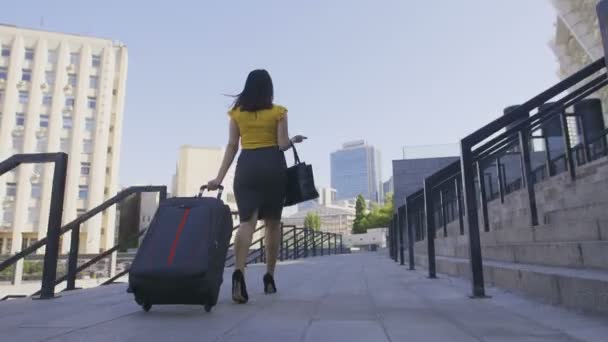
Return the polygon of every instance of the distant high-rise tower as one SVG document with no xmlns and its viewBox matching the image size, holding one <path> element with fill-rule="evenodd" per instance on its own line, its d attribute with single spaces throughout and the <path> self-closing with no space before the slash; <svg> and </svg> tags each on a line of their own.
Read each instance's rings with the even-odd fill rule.
<svg viewBox="0 0 608 342">
<path fill-rule="evenodd" d="M 123 111 L 127 73 L 127 48 L 122 44 L 106 39 L 19 28 L 0 24 L 0 161 L 16 153 L 55 152 L 67 152 L 69 159 L 63 214 L 64 224 L 72 220 L 82 213 L 100 204 L 117 193 Z M 24 165 L 2 177 L 0 181 L 0 253 L 14 254 L 33 242 L 46 236 L 50 202 L 53 166 L 44 164 Z M 96 216 L 81 226 L 81 253 L 97 253 L 115 246 L 115 206 Z M 69 248 L 70 234 L 63 234 L 62 247 L 64 252 Z"/>
<path fill-rule="evenodd" d="M 381 180 L 381 156 L 379 151 L 372 146 L 366 144 L 365 141 L 360 140 L 347 143 L 343 145 L 342 149 L 332 153 L 330 157 L 331 161 L 331 187 L 337 191 L 336 198 L 338 200 L 354 198 L 362 194 L 364 198 L 376 202 L 381 202 L 384 196 Z"/>
</svg>

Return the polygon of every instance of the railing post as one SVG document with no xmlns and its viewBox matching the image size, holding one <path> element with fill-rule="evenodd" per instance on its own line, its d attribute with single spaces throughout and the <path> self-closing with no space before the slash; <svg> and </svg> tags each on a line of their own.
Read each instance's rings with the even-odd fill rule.
<svg viewBox="0 0 608 342">
<path fill-rule="evenodd" d="M 309 246 L 308 248 L 309 243 L 309 239 L 308 228 L 304 228 L 304 258 L 308 258 L 308 254 Z"/>
<path fill-rule="evenodd" d="M 294 226 L 292 230 L 293 232 L 293 247 L 292 247 L 294 251 L 293 254 L 293 259 L 295 260 L 297 257 L 297 231 L 295 227 Z"/>
<path fill-rule="evenodd" d="M 159 203 L 162 202 L 167 199 L 167 188 L 168 187 L 164 186 L 159 193 Z"/>
<path fill-rule="evenodd" d="M 477 173 L 479 184 L 480 202 L 482 210 L 482 216 L 484 229 L 485 233 L 489 231 L 489 223 L 487 203 L 487 198 L 485 186 L 485 177 L 483 165 L 482 161 L 477 161 Z"/>
<path fill-rule="evenodd" d="M 469 240 L 472 290 L 472 297 L 485 297 L 485 290 L 483 272 L 483 266 L 480 237 L 476 198 L 474 175 L 475 174 L 471 148 L 465 139 L 461 143 L 461 167 L 464 203 L 466 210 L 466 215 L 468 226 L 468 234 Z"/>
<path fill-rule="evenodd" d="M 339 235 L 340 245 L 340 253 L 343 254 L 344 254 L 343 238 L 343 235 L 341 234 Z"/>
<path fill-rule="evenodd" d="M 79 247 L 80 225 L 75 226 L 71 232 L 70 249 L 68 261 L 67 282 L 66 291 L 68 291 L 76 289 L 76 282 Z"/>
<path fill-rule="evenodd" d="M 500 157 L 496 157 L 496 167 L 499 191 L 499 194 L 501 203 L 504 203 L 505 187 L 504 181 L 503 178 L 503 171 L 501 162 Z"/>
<path fill-rule="evenodd" d="M 280 245 L 279 257 L 280 261 L 284 261 L 284 227 L 282 223 L 280 229 L 281 234 Z"/>
<path fill-rule="evenodd" d="M 62 222 L 63 207 L 67 172 L 68 156 L 66 153 L 58 153 L 54 163 L 54 169 L 49 216 L 49 221 L 47 232 L 47 244 L 45 250 L 40 299 L 50 299 L 55 297 L 55 284 L 59 247 L 60 233 Z"/>
<path fill-rule="evenodd" d="M 321 239 L 320 243 L 321 251 L 321 256 L 324 256 L 324 243 L 325 233 L 321 232 L 320 233 Z"/>
<path fill-rule="evenodd" d="M 550 178 L 554 173 L 554 169 L 553 165 L 549 140 L 548 136 L 543 131 L 543 140 L 545 147 L 545 155 L 546 161 L 547 159 L 546 166 L 547 178 Z M 541 180 L 536 180 L 537 183 Z"/>
<path fill-rule="evenodd" d="M 415 245 L 414 231 L 412 226 L 410 223 L 411 219 L 410 218 L 408 202 L 406 197 L 404 210 L 405 214 L 405 223 L 407 231 L 408 241 L 408 258 L 409 270 L 415 270 L 415 255 L 414 251 Z"/>
<path fill-rule="evenodd" d="M 404 248 L 404 228 L 405 218 L 404 207 L 401 207 L 397 209 L 398 221 L 398 225 L 397 225 L 399 233 L 399 247 L 400 265 L 404 265 L 405 263 Z"/>
<path fill-rule="evenodd" d="M 427 230 L 427 243 L 428 265 L 429 278 L 433 279 L 436 278 L 436 270 L 435 247 L 434 241 L 435 237 L 435 228 L 433 211 L 431 179 L 429 178 L 425 178 L 423 183 L 424 185 L 424 204 L 426 220 Z"/>
<path fill-rule="evenodd" d="M 569 134 L 569 130 L 567 121 L 567 117 L 565 111 L 560 111 L 560 117 L 561 125 L 564 144 L 564 154 L 566 163 L 569 173 L 571 180 L 575 180 L 576 178 L 575 164 L 572 155 L 572 151 Z M 584 145 L 585 157 L 588 163 L 590 160 L 590 156 L 588 142 L 584 141 Z M 584 132 L 582 137 L 587 140 Z M 584 126 L 581 130 L 584 131 Z"/>
<path fill-rule="evenodd" d="M 328 256 L 332 255 L 331 254 L 331 236 L 330 234 L 332 233 L 327 232 L 329 233 L 326 233 L 328 249 Z"/>
<path fill-rule="evenodd" d="M 531 175 L 531 167 L 530 152 L 528 130 L 523 130 L 519 132 L 519 140 L 522 162 L 523 167 L 524 171 L 522 177 L 525 181 L 529 202 L 531 225 L 536 227 L 538 224 L 538 217 L 535 196 L 534 182 L 532 182 Z"/>
<path fill-rule="evenodd" d="M 317 231 L 312 230 L 314 231 L 310 232 L 312 233 L 312 243 L 313 257 L 316 257 L 317 255 Z"/>
<path fill-rule="evenodd" d="M 442 220 L 442 226 L 444 237 L 448 237 L 447 230 L 447 220 L 446 216 L 447 214 L 446 210 L 445 205 L 443 190 L 440 189 L 439 193 L 440 195 L 441 216 Z"/>
<path fill-rule="evenodd" d="M 265 263 L 265 249 L 263 237 L 260 241 L 260 256 L 262 264 L 264 261 Z"/>
<path fill-rule="evenodd" d="M 338 254 L 337 241 L 337 234 L 335 233 L 333 234 L 334 240 L 334 254 Z"/>
<path fill-rule="evenodd" d="M 459 227 L 460 235 L 464 235 L 464 218 L 463 207 L 462 198 L 461 179 L 458 178 L 460 177 L 456 177 L 455 180 L 455 187 L 456 193 L 457 205 L 459 220 Z"/>
</svg>

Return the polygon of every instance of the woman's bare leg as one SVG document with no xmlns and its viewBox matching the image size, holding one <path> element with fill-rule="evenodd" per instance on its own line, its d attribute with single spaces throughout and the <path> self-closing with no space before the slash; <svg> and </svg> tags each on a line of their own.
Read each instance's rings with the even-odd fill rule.
<svg viewBox="0 0 608 342">
<path fill-rule="evenodd" d="M 256 210 L 248 221 L 241 222 L 236 234 L 235 241 L 235 269 L 240 271 L 244 273 L 244 271 L 246 264 L 247 258 L 249 254 L 249 249 L 251 245 L 253 234 L 257 224 L 258 213 Z"/>
<path fill-rule="evenodd" d="M 281 220 L 265 220 L 265 242 L 267 273 L 274 276 L 274 272 L 278 256 L 281 240 Z"/>
</svg>

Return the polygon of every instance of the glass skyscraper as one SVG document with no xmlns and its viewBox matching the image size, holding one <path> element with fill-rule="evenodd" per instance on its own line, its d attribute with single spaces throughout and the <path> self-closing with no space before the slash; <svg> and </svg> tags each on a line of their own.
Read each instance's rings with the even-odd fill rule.
<svg viewBox="0 0 608 342">
<path fill-rule="evenodd" d="M 359 195 L 363 195 L 364 198 L 375 202 L 382 202 L 384 198 L 383 189 L 381 182 L 382 177 L 381 172 L 381 156 L 379 151 L 372 146 L 366 144 L 365 141 L 355 141 L 344 144 L 341 150 L 332 153 L 330 157 L 331 161 L 331 187 L 337 190 L 336 199 L 339 200 L 355 198 Z"/>
</svg>

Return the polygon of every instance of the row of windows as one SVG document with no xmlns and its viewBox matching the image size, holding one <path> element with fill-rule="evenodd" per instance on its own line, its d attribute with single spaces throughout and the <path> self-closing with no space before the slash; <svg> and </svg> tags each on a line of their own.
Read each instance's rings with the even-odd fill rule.
<svg viewBox="0 0 608 342">
<path fill-rule="evenodd" d="M 58 54 L 56 50 L 48 50 L 48 62 L 52 64 L 56 63 Z M 70 54 L 70 64 L 76 65 L 80 64 L 80 53 L 74 52 Z M 30 48 L 26 48 L 24 54 L 25 60 L 33 61 L 35 54 L 34 49 Z M 101 66 L 101 55 L 92 55 L 91 66 L 96 68 Z M 11 53 L 10 47 L 6 45 L 2 45 L 1 50 L 1 57 L 10 57 Z"/>
<path fill-rule="evenodd" d="M 12 141 L 14 153 L 22 153 L 23 149 L 24 140 L 23 142 L 23 136 L 13 136 Z M 48 141 L 46 137 L 42 137 L 37 139 L 37 152 L 42 153 L 47 152 Z M 83 139 L 82 152 L 84 154 L 93 154 L 93 141 L 90 139 Z M 69 153 L 70 145 L 70 139 L 60 139 L 60 151 L 65 153 Z M 111 146 L 108 149 L 109 154 L 111 151 Z"/>
<path fill-rule="evenodd" d="M 25 91 L 19 91 L 19 104 L 29 104 L 29 92 Z M 87 97 L 87 107 L 90 109 L 97 109 L 97 97 Z M 47 105 L 48 106 L 52 105 L 53 98 L 52 95 L 44 95 L 42 101 L 43 105 Z M 65 105 L 73 107 L 75 104 L 75 100 L 74 96 L 67 96 L 65 100 Z M 0 94 L 0 100 L 2 97 Z"/>
<path fill-rule="evenodd" d="M 44 128 L 49 128 L 49 115 L 45 114 L 41 114 L 39 117 L 39 127 Z M 85 129 L 90 132 L 94 131 L 95 127 L 95 118 L 85 118 Z M 16 126 L 23 127 L 25 126 L 26 119 L 24 113 L 16 113 Z M 70 116 L 63 116 L 63 129 L 71 129 L 73 126 L 73 118 Z"/>
<path fill-rule="evenodd" d="M 45 82 L 50 85 L 55 85 L 55 72 L 51 71 L 45 71 Z M 31 82 L 32 78 L 32 69 L 22 69 L 21 78 L 22 81 Z M 89 87 L 92 89 L 97 89 L 99 84 L 99 77 L 94 75 L 89 77 Z M 68 74 L 68 84 L 74 88 L 76 88 L 78 79 L 77 74 L 70 73 L 72 74 Z M 0 79 L 4 80 L 8 80 L 8 69 L 5 67 L 0 67 Z"/>
<path fill-rule="evenodd" d="M 6 196 L 11 197 L 15 197 L 17 194 L 17 183 L 11 182 L 6 182 Z M 41 196 L 41 185 L 38 183 L 31 183 L 31 198 L 39 199 Z M 88 198 L 88 185 L 80 185 L 79 187 L 78 198 L 83 200 Z M 83 169 L 86 169 L 87 175 L 90 170 L 90 163 L 81 163 L 86 165 L 81 165 L 81 174 Z"/>
</svg>

